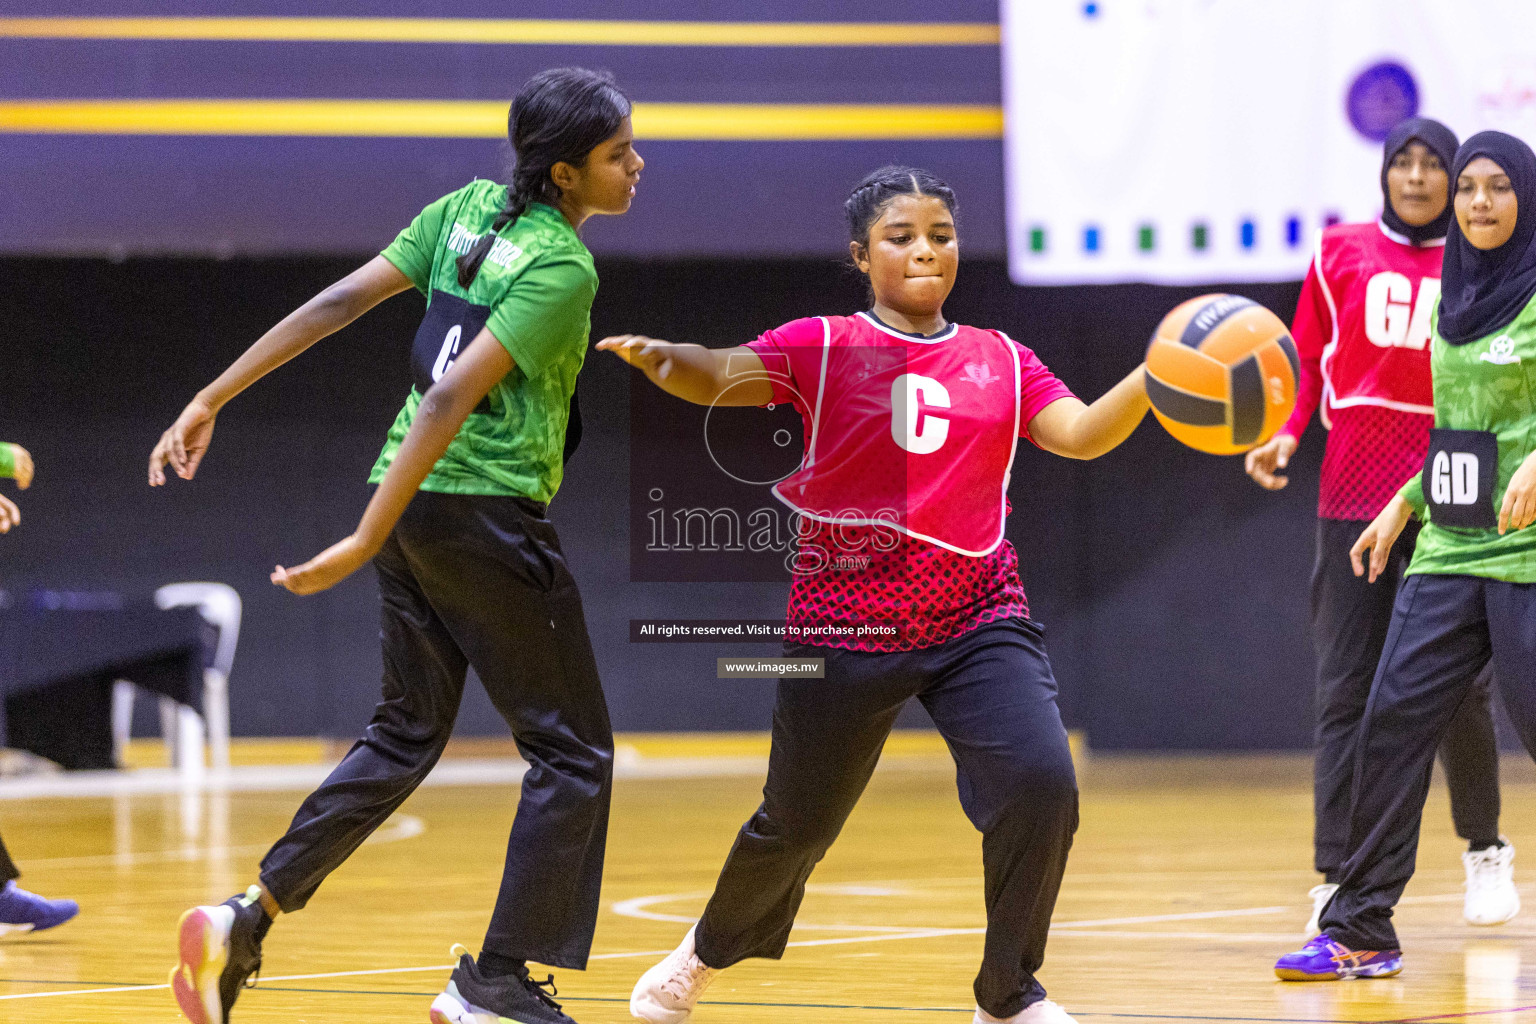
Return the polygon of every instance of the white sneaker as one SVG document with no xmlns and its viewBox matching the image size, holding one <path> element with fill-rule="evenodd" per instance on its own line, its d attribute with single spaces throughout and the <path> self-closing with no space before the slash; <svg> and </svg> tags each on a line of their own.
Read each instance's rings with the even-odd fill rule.
<svg viewBox="0 0 1536 1024">
<path fill-rule="evenodd" d="M 1078 1024 L 1060 1005 L 1049 999 L 1042 999 L 1028 1006 L 1017 1014 L 1007 1018 L 995 1018 L 977 1005 L 972 1024 Z"/>
<path fill-rule="evenodd" d="M 1338 884 L 1325 883 L 1315 886 L 1309 890 L 1308 895 L 1313 901 L 1313 908 L 1304 932 L 1304 940 L 1308 941 L 1320 934 L 1320 915 L 1337 890 Z"/>
<path fill-rule="evenodd" d="M 1509 921 L 1519 913 L 1521 902 L 1512 877 L 1512 867 L 1515 851 L 1513 846 L 1506 841 L 1504 845 L 1475 852 L 1469 851 L 1462 854 L 1466 874 L 1464 912 L 1464 918 L 1468 924 L 1483 926 L 1496 925 Z"/>
<path fill-rule="evenodd" d="M 691 928 L 678 948 L 642 975 L 632 992 L 630 1006 L 631 1016 L 651 1024 L 681 1024 L 688 1020 L 695 1005 L 718 971 L 705 965 L 695 954 L 695 931 Z"/>
</svg>

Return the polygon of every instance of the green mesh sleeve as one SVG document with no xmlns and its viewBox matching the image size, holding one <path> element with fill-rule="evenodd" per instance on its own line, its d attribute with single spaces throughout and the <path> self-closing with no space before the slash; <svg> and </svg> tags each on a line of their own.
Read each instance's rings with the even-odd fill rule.
<svg viewBox="0 0 1536 1024">
<path fill-rule="evenodd" d="M 1398 493 L 1411 507 L 1415 517 L 1421 520 L 1426 519 L 1427 504 L 1423 494 L 1422 481 L 1422 471 L 1409 479 Z"/>
</svg>

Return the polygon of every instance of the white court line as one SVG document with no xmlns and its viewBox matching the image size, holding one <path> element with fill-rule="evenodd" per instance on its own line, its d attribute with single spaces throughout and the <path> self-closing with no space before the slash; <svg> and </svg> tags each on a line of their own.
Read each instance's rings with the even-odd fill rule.
<svg viewBox="0 0 1536 1024">
<path fill-rule="evenodd" d="M 262 977 L 261 982 L 276 982 L 452 970 L 456 964 L 413 967 L 373 969 Z M 0 1000 L 32 999 L 74 995 L 144 992 L 170 989 L 167 983 L 86 989 L 77 989 L 0 995 Z M 921 938 L 952 934 L 966 934 L 982 931 L 974 929 L 960 930 L 927 929 L 896 935 L 882 935 L 793 942 L 787 944 L 792 947 L 827 945 L 892 939 Z M 588 960 L 607 960 L 646 957 L 661 957 L 673 952 L 669 949 L 601 954 L 591 956 Z"/>
<path fill-rule="evenodd" d="M 240 856 L 264 853 L 271 847 L 271 843 L 240 846 L 191 847 L 183 849 L 151 851 L 49 858 L 27 858 L 28 868 L 42 866 L 80 868 L 85 867 L 144 864 L 160 862 L 194 862 L 215 856 Z"/>
<path fill-rule="evenodd" d="M 1214 941 L 1233 942 L 1257 942 L 1295 945 L 1298 939 L 1297 931 L 1277 933 L 1207 932 L 1174 930 L 1142 931 L 1085 929 L 1081 930 L 1059 930 L 1053 927 L 1050 932 L 1051 939 L 1080 937 L 1107 938 Z"/>
<path fill-rule="evenodd" d="M 126 992 L 149 991 L 169 988 L 169 984 L 159 984 L 157 985 L 130 986 L 90 989 L 79 989 L 0 995 L 0 1000 L 11 1000 L 33 998 L 42 998 L 69 995 L 108 994 Z"/>
<path fill-rule="evenodd" d="M 1272 906 L 1266 907 L 1155 915 L 1053 923 L 1052 930 L 1059 928 L 1093 928 L 1101 926 L 1226 918 L 1250 916 L 1259 916 L 1298 911 L 1296 906 Z"/>
<path fill-rule="evenodd" d="M 698 915 L 665 914 L 649 910 L 651 905 L 693 899 L 706 899 L 712 894 L 712 890 L 638 897 L 614 903 L 610 909 L 620 916 L 646 920 L 693 925 Z M 867 884 L 812 884 L 805 886 L 809 893 L 857 896 L 885 896 L 908 895 L 905 890 L 871 886 Z M 835 924 L 796 924 L 798 930 L 871 932 L 880 933 L 905 933 L 923 929 L 909 926 L 845 925 Z"/>
<path fill-rule="evenodd" d="M 451 970 L 455 964 L 420 967 L 373 969 L 266 977 L 260 980 L 271 982 L 278 981 L 308 980 L 338 977 L 346 977 L 445 970 Z M 82 990 L 72 990 L 0 995 L 0 1000 L 8 1000 L 73 995 L 151 991 L 169 989 L 169 983 L 134 985 Z"/>
<path fill-rule="evenodd" d="M 1152 915 L 1054 923 L 1051 928 L 1090 928 L 1106 926 L 1268 915 L 1300 911 L 1297 906 L 1269 906 L 1264 907 Z M 672 923 L 694 924 L 698 916 L 659 913 L 648 909 L 652 905 L 683 900 L 708 898 L 712 891 L 687 892 L 638 897 L 617 902 L 609 908 L 619 916 Z M 833 885 L 807 885 L 808 892 L 841 895 L 909 895 L 900 889 L 880 889 L 866 885 Z M 865 926 L 830 924 L 797 924 L 795 928 L 801 930 L 854 930 L 895 933 L 933 930 L 917 927 Z M 957 931 L 942 929 L 947 933 L 964 934 L 983 933 L 985 928 Z M 1429 897 L 1438 900 L 1448 897 Z"/>
<path fill-rule="evenodd" d="M 1092 930 L 1101 926 L 1264 915 L 1298 910 L 1294 907 L 1261 907 L 1179 914 L 1105 919 L 1095 921 L 1063 922 L 1052 927 L 1051 931 L 1064 937 L 1075 936 L 1158 938 L 1200 937 L 1218 941 L 1259 941 L 1258 933 L 1237 933 L 1117 932 Z M 898 932 L 789 942 L 787 946 L 800 948 L 845 944 L 985 934 L 985 927 L 972 928 L 917 928 Z M 450 970 L 454 964 L 417 967 L 371 969 L 266 977 L 267 982 L 306 980 Z M 83 990 L 77 989 L 0 995 L 0 1001 L 74 995 L 151 991 L 169 989 L 169 984 L 123 986 Z M 671 949 L 600 954 L 592 956 L 590 960 L 608 960 L 667 955 Z M 1414 902 L 1445 902 L 1462 898 L 1459 893 L 1439 896 L 1411 897 Z M 617 913 L 620 906 L 664 899 L 669 897 L 641 897 L 612 906 Z M 697 898 L 708 893 L 675 894 L 669 898 Z M 868 885 L 851 887 L 868 894 L 872 891 Z M 1277 941 L 1277 936 L 1263 935 L 1263 941 Z M 811 926 L 795 925 L 800 930 Z"/>
<path fill-rule="evenodd" d="M 912 929 L 902 933 L 844 937 L 788 942 L 789 947 L 813 947 L 844 944 L 955 936 L 984 934 L 986 929 L 982 928 L 942 928 Z"/>
<path fill-rule="evenodd" d="M 117 771 L 89 771 L 0 779 L 0 800 L 48 798 L 86 798 L 125 795 L 162 795 L 205 790 L 239 792 L 272 792 L 313 789 L 328 776 L 336 764 L 306 764 L 294 765 L 236 766 L 226 771 L 209 772 L 201 786 L 189 786 L 175 770 L 158 768 Z M 767 754 L 750 756 L 643 758 L 615 759 L 614 777 L 618 779 L 681 779 L 711 777 L 759 776 L 767 770 Z M 517 786 L 527 772 L 527 763 L 515 758 L 467 758 L 440 761 L 421 785 L 426 786 Z"/>
<path fill-rule="evenodd" d="M 314 789 L 335 769 L 333 764 L 237 766 L 225 771 L 209 772 L 202 786 L 189 785 L 172 769 L 146 769 L 119 771 L 87 771 L 0 780 L 0 799 L 85 798 L 131 795 L 162 795 L 204 791 L 251 792 L 271 792 Z M 526 763 L 514 758 L 486 758 L 441 761 L 422 785 L 517 785 L 527 770 Z"/>
<path fill-rule="evenodd" d="M 414 967 L 390 968 L 357 970 L 263 977 L 261 981 L 269 982 L 307 980 L 433 971 L 453 970 L 454 964 Z M 55 991 L 0 995 L 0 1000 L 7 1000 L 72 995 L 163 990 L 170 987 L 168 983 L 133 985 L 84 990 Z M 645 954 L 619 954 L 624 956 Z"/>
<path fill-rule="evenodd" d="M 1404 897 L 1398 900 L 1398 905 L 1453 902 L 1459 902 L 1465 900 L 1464 892 L 1451 894 Z M 1517 891 L 1525 891 L 1530 887 L 1527 885 L 1516 886 Z"/>
<path fill-rule="evenodd" d="M 985 927 L 971 928 L 940 928 L 910 929 L 902 932 L 808 940 L 792 941 L 786 944 L 793 949 L 848 944 L 985 934 Z M 264 977 L 263 982 L 295 981 L 419 972 L 452 970 L 455 964 L 392 968 L 328 972 Z M 158 984 L 104 988 L 64 990 L 0 995 L 0 1000 L 34 999 L 69 995 L 108 994 L 127 992 L 144 992 L 168 989 L 170 984 Z M 589 960 L 609 960 L 665 956 L 673 950 L 649 950 L 592 955 Z M 1085 930 L 1080 932 L 1066 931 L 1064 935 L 1104 936 L 1112 934 Z M 1150 932 L 1146 933 L 1128 933 L 1139 937 L 1161 937 L 1168 933 Z M 1207 933 L 1214 937 L 1227 938 L 1223 933 Z M 1265 941 L 1275 941 L 1273 936 L 1265 936 Z"/>
<path fill-rule="evenodd" d="M 240 856 L 265 853 L 271 846 L 271 842 L 238 846 L 190 847 L 172 850 L 149 851 L 48 858 L 28 858 L 29 867 L 45 866 L 61 867 L 122 866 L 145 863 L 187 861 L 195 861 L 216 856 Z M 425 822 L 418 816 L 406 814 L 396 814 L 364 841 L 364 845 L 386 844 L 417 837 L 426 831 Z"/>
</svg>

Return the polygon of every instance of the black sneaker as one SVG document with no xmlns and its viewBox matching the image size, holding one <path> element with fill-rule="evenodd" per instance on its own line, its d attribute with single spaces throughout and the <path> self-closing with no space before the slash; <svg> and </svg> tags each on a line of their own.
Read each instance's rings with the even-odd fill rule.
<svg viewBox="0 0 1536 1024">
<path fill-rule="evenodd" d="M 242 989 L 252 986 L 261 966 L 261 943 L 271 922 L 259 902 L 260 887 L 252 886 L 244 895 L 234 897 L 217 906 L 193 907 L 182 916 L 178 930 L 179 965 L 170 974 L 170 988 L 183 1014 L 194 1024 L 228 1024 L 230 1011 Z"/>
<path fill-rule="evenodd" d="M 551 997 L 557 994 L 552 975 L 543 981 L 534 981 L 525 966 L 505 977 L 485 978 L 474 960 L 465 950 L 460 956 L 445 989 L 431 1004 L 430 1024 L 576 1024 Z M 459 952 L 463 947 L 455 946 L 453 952 Z"/>
</svg>

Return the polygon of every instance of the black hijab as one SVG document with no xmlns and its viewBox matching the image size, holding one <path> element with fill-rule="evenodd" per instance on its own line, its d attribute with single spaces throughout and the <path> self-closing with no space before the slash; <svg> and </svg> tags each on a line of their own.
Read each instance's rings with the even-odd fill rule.
<svg viewBox="0 0 1536 1024">
<path fill-rule="evenodd" d="M 1536 154 L 1522 140 L 1501 132 L 1485 131 L 1475 135 L 1459 148 L 1451 172 L 1452 187 L 1469 164 L 1478 157 L 1488 157 L 1498 165 L 1510 179 L 1517 199 L 1517 221 L 1511 239 L 1496 249 L 1480 250 L 1467 241 L 1454 218 L 1449 226 L 1442 268 L 1442 294 L 1438 327 L 1440 335 L 1452 345 L 1463 344 L 1495 332 L 1512 322 L 1536 294 Z"/>
<path fill-rule="evenodd" d="M 1397 155 L 1413 141 L 1419 141 L 1437 156 L 1448 173 L 1454 161 L 1459 144 L 1455 133 L 1442 123 L 1428 118 L 1412 117 L 1398 122 L 1391 130 L 1384 144 L 1380 181 L 1383 198 L 1383 223 L 1393 232 L 1405 236 L 1416 245 L 1446 237 L 1448 227 L 1453 218 L 1452 197 L 1454 182 L 1452 177 L 1445 208 L 1435 220 L 1420 226 L 1412 226 L 1401 220 L 1392 205 L 1387 180 L 1388 171 Z"/>
</svg>

